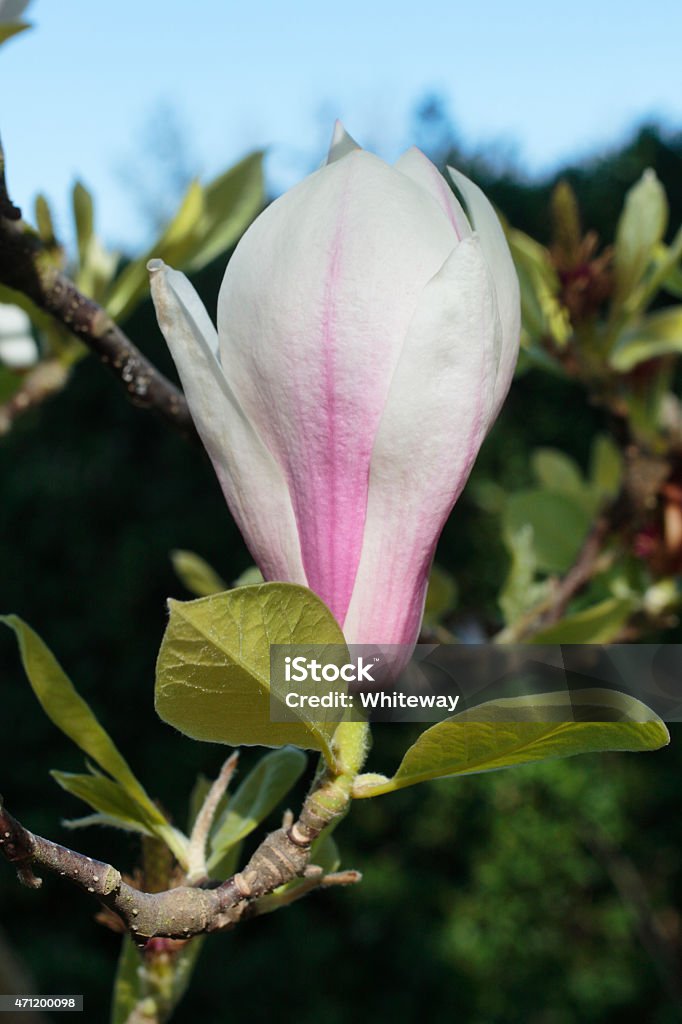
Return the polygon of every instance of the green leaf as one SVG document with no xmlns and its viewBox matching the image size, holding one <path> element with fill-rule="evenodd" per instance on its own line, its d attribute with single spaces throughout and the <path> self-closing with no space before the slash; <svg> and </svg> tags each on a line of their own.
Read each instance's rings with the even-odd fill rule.
<svg viewBox="0 0 682 1024">
<path fill-rule="evenodd" d="M 89 815 L 85 815 L 78 818 L 61 820 L 62 826 L 68 829 L 74 830 L 82 828 L 87 828 L 95 826 L 110 827 L 116 829 L 143 834 L 142 829 L 127 822 L 123 819 L 117 818 L 111 815 L 97 812 Z"/>
<path fill-rule="evenodd" d="M 259 151 L 249 155 L 207 186 L 205 190 L 204 216 L 199 241 L 195 246 L 188 268 L 189 272 L 199 270 L 235 244 L 264 205 L 263 153 Z"/>
<path fill-rule="evenodd" d="M 538 341 L 549 333 L 559 348 L 565 346 L 572 332 L 568 311 L 559 302 L 560 283 L 547 249 L 529 236 L 518 230 L 512 228 L 508 233 L 509 244 L 519 278 L 523 325 L 532 341 Z"/>
<path fill-rule="evenodd" d="M 612 368 L 622 373 L 628 372 L 641 363 L 656 358 L 668 355 L 677 355 L 682 353 L 682 306 L 676 306 L 653 314 L 646 318 L 635 328 L 622 334 L 610 355 L 609 360 Z"/>
<path fill-rule="evenodd" d="M 618 494 L 621 487 L 623 475 L 623 459 L 620 451 L 616 444 L 606 435 L 598 435 L 593 443 L 590 455 L 590 481 L 592 487 L 601 499 L 613 500 Z"/>
<path fill-rule="evenodd" d="M 126 1024 L 137 1003 L 143 998 L 141 988 L 140 974 L 143 967 L 142 957 L 127 933 L 123 938 L 114 984 L 112 1004 L 111 1024 Z"/>
<path fill-rule="evenodd" d="M 160 236 L 144 255 L 128 264 L 122 272 L 113 282 L 105 303 L 106 310 L 115 320 L 124 320 L 132 311 L 143 296 L 147 294 L 149 288 L 147 266 L 149 259 L 159 258 L 178 268 L 186 265 L 187 255 L 191 248 L 194 231 L 203 214 L 204 202 L 203 192 L 198 181 L 192 181 L 189 186 L 176 213 Z"/>
<path fill-rule="evenodd" d="M 263 576 L 260 570 L 254 565 L 246 568 L 231 585 L 234 587 L 239 587 L 259 584 L 264 582 Z"/>
<path fill-rule="evenodd" d="M 663 287 L 671 294 L 678 298 L 682 298 L 682 267 L 678 265 L 672 267 L 668 270 L 663 283 Z M 680 236 L 682 240 L 682 230 Z"/>
<path fill-rule="evenodd" d="M 94 210 L 92 197 L 90 193 L 81 182 L 75 182 L 72 193 L 72 205 L 80 262 L 83 267 L 87 262 L 89 249 L 94 233 Z"/>
<path fill-rule="evenodd" d="M 556 624 L 533 635 L 532 642 L 541 644 L 584 643 L 602 644 L 611 642 L 617 637 L 637 607 L 637 601 L 631 597 L 613 597 L 600 602 L 586 609 L 567 616 Z"/>
<path fill-rule="evenodd" d="M 44 195 L 40 194 L 36 196 L 34 205 L 35 215 L 38 233 L 42 241 L 49 245 L 55 245 L 55 236 L 54 225 L 52 216 L 48 201 Z"/>
<path fill-rule="evenodd" d="M 143 256 L 130 263 L 112 284 L 105 302 L 106 309 L 113 318 L 120 320 L 125 319 L 148 290 L 147 262 L 152 258 L 160 258 L 175 268 L 195 272 L 233 246 L 263 206 L 264 194 L 261 151 L 251 154 L 203 188 L 197 181 L 191 183 L 176 214 L 161 235 Z"/>
<path fill-rule="evenodd" d="M 640 313 L 648 307 L 660 290 L 664 289 L 670 293 L 675 295 L 675 271 L 679 269 L 679 263 L 682 256 L 682 227 L 681 225 L 669 246 L 660 241 L 654 248 L 649 266 L 643 279 L 628 299 L 626 306 L 627 314 L 634 315 Z"/>
<path fill-rule="evenodd" d="M 246 777 L 229 801 L 223 814 L 217 822 L 210 842 L 211 854 L 208 864 L 209 871 L 216 869 L 227 851 L 246 837 L 269 815 L 296 783 L 305 769 L 308 758 L 299 750 L 292 747 L 285 747 L 263 756 L 256 766 Z"/>
<path fill-rule="evenodd" d="M 511 563 L 507 578 L 498 598 L 498 602 L 506 624 L 513 623 L 538 603 L 546 595 L 548 582 L 535 583 L 536 563 L 533 540 L 533 528 L 527 523 L 509 536 L 504 537 L 511 556 Z"/>
<path fill-rule="evenodd" d="M 54 656 L 36 633 L 16 615 L 0 616 L 0 621 L 13 630 L 17 639 L 23 665 L 34 693 L 48 717 L 59 729 L 121 785 L 130 798 L 139 808 L 146 822 L 151 826 L 167 841 L 171 827 L 132 772 L 127 762 L 96 718 L 89 706 L 78 694 Z"/>
<path fill-rule="evenodd" d="M 668 218 L 668 205 L 665 192 L 654 171 L 648 168 L 639 180 L 627 193 L 624 208 L 617 227 L 614 256 L 615 286 L 613 303 L 615 308 L 627 300 L 644 275 L 655 248 L 664 236 Z"/>
<path fill-rule="evenodd" d="M 353 791 L 354 798 L 373 797 L 432 779 L 492 771 L 543 760 L 597 751 L 640 751 L 657 749 L 669 742 L 667 727 L 653 712 L 639 701 L 618 692 L 600 689 L 553 693 L 519 698 L 508 698 L 492 701 L 436 724 L 424 732 L 407 752 L 395 775 L 391 779 L 377 775 L 359 776 Z M 581 721 L 565 721 L 569 715 L 580 716 Z M 608 720 L 588 720 L 598 716 Z"/>
<path fill-rule="evenodd" d="M 176 574 L 187 590 L 199 597 L 224 592 L 227 588 L 227 584 L 203 558 L 193 552 L 185 550 L 176 550 L 171 552 L 171 561 Z"/>
<path fill-rule="evenodd" d="M 546 489 L 556 493 L 572 495 L 581 495 L 584 488 L 583 476 L 577 463 L 571 458 L 559 450 L 550 448 L 538 448 L 532 453 L 531 463 L 534 474 L 539 483 Z"/>
<path fill-rule="evenodd" d="M 331 738 L 337 723 L 298 721 L 281 723 L 270 721 L 270 644 L 346 644 L 341 630 L 326 606 L 307 588 L 282 582 L 240 588 L 188 602 L 169 601 L 170 619 L 158 656 L 156 682 L 156 709 L 161 718 L 192 738 L 238 746 L 255 744 L 278 747 L 288 744 L 321 751 L 329 763 L 333 763 Z"/>
<path fill-rule="evenodd" d="M 446 570 L 434 563 L 430 573 L 426 597 L 423 621 L 425 627 L 432 628 L 440 624 L 456 608 L 458 596 L 457 584 L 453 576 Z"/>
<path fill-rule="evenodd" d="M 537 569 L 552 573 L 566 571 L 574 561 L 591 524 L 591 517 L 581 503 L 566 495 L 537 488 L 518 492 L 510 496 L 506 503 L 503 516 L 503 527 L 505 535 L 511 537 L 526 525 L 531 525 L 533 532 L 533 546 Z"/>
<path fill-rule="evenodd" d="M 531 462 L 534 474 L 544 490 L 567 497 L 580 507 L 590 519 L 600 505 L 600 497 L 584 478 L 579 466 L 575 461 L 560 450 L 549 448 L 539 448 L 534 451 L 531 457 Z"/>
<path fill-rule="evenodd" d="M 52 770 L 50 774 L 63 789 L 82 800 L 99 813 L 117 821 L 120 827 L 150 836 L 154 835 L 153 822 L 151 827 L 144 812 L 136 801 L 132 800 L 121 786 L 104 775 L 84 774 L 75 774 Z"/>
<path fill-rule="evenodd" d="M 29 23 L 19 22 L 12 22 L 10 23 L 0 24 L 0 45 L 16 35 L 31 27 Z"/>
</svg>

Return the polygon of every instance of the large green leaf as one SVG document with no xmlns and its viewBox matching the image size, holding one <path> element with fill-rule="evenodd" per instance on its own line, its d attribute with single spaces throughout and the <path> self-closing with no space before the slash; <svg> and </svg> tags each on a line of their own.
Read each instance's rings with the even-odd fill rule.
<svg viewBox="0 0 682 1024">
<path fill-rule="evenodd" d="M 209 871 L 215 870 L 229 849 L 249 835 L 274 809 L 291 789 L 304 771 L 307 761 L 306 756 L 299 750 L 293 747 L 285 747 L 263 756 L 256 766 L 246 777 L 229 801 L 213 832 L 211 839 L 211 855 L 208 863 Z"/>
<path fill-rule="evenodd" d="M 368 775 L 358 777 L 352 794 L 357 798 L 374 797 L 428 780 L 492 771 L 548 759 L 600 751 L 641 751 L 658 749 L 670 741 L 666 726 L 650 709 L 635 699 L 615 691 L 597 689 L 576 691 L 569 696 L 566 692 L 503 699 L 492 701 L 436 724 L 424 732 L 407 752 L 394 776 Z M 565 720 L 571 716 L 580 717 L 580 721 Z"/>
<path fill-rule="evenodd" d="M 182 855 L 180 839 L 159 809 L 136 778 L 125 759 L 101 725 L 88 705 L 78 694 L 54 656 L 36 633 L 16 615 L 0 616 L 0 621 L 13 630 L 17 639 L 24 668 L 32 688 L 45 713 L 55 725 L 119 784 L 131 800 L 139 809 L 141 820 L 172 848 L 177 857 Z"/>
<path fill-rule="evenodd" d="M 307 721 L 302 717 L 292 722 L 271 721 L 270 644 L 346 644 L 342 632 L 327 607 L 306 587 L 281 583 L 270 583 L 241 588 L 187 602 L 169 601 L 170 619 L 158 656 L 156 682 L 156 709 L 161 718 L 192 738 L 238 746 L 256 744 L 275 747 L 288 745 L 318 750 L 332 763 L 331 739 L 337 723 Z"/>
</svg>

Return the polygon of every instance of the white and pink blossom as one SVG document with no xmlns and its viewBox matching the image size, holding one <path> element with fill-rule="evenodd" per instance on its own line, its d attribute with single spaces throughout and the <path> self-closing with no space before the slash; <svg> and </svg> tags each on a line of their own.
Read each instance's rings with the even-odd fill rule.
<svg viewBox="0 0 682 1024">
<path fill-rule="evenodd" d="M 518 282 L 504 234 L 492 206 L 477 186 L 457 171 L 449 171 L 467 212 L 435 166 L 415 147 L 391 166 L 358 147 L 338 125 L 326 165 L 270 205 L 246 232 L 229 263 L 219 295 L 217 331 L 188 279 L 156 260 L 149 265 L 157 317 L 176 364 L 195 423 L 213 463 L 228 504 L 265 579 L 306 584 L 327 603 L 352 643 L 414 643 L 420 628 L 428 576 L 437 540 L 508 390 L 517 357 L 520 321 Z"/>
</svg>

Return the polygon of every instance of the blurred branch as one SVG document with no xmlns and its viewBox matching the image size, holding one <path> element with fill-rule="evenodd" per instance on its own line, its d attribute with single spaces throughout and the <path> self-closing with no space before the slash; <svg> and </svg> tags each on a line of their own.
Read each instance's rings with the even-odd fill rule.
<svg viewBox="0 0 682 1024">
<path fill-rule="evenodd" d="M 563 617 L 571 600 L 605 567 L 605 560 L 609 558 L 604 549 L 609 538 L 622 522 L 629 506 L 628 496 L 624 493 L 602 511 L 584 541 L 572 566 L 564 576 L 556 581 L 543 598 L 515 621 L 496 634 L 493 640 L 496 644 L 520 643 L 532 639 L 535 634 L 559 622 Z"/>
<path fill-rule="evenodd" d="M 121 382 L 135 405 L 154 410 L 186 436 L 197 436 L 184 395 L 154 367 L 101 307 L 78 291 L 75 285 L 55 266 L 48 249 L 41 239 L 21 218 L 21 211 L 12 204 L 7 192 L 4 169 L 4 158 L 0 150 L 0 282 L 22 293 L 85 343 Z"/>
<path fill-rule="evenodd" d="M 604 545 L 620 516 L 621 506 L 615 502 L 601 514 L 588 534 L 572 567 L 553 589 L 549 598 L 549 607 L 541 619 L 543 628 L 557 623 L 563 616 L 571 599 L 589 582 L 599 568 Z"/>
<path fill-rule="evenodd" d="M 43 360 L 26 374 L 18 391 L 6 402 L 0 405 L 0 437 L 9 431 L 15 419 L 35 406 L 40 404 L 63 387 L 69 372 L 62 362 L 54 358 Z"/>
<path fill-rule="evenodd" d="M 281 828 L 267 836 L 256 850 L 242 871 L 211 889 L 209 881 L 196 886 L 182 885 L 160 892 L 143 892 L 126 883 L 117 869 L 31 833 L 6 811 L 0 797 L 0 850 L 6 859 L 15 866 L 20 881 L 33 889 L 42 885 L 33 868 L 42 868 L 68 880 L 86 892 L 96 896 L 104 906 L 118 914 L 138 945 L 142 946 L 152 937 L 185 938 L 202 933 L 233 928 L 244 918 L 277 908 L 272 902 L 260 907 L 260 901 L 296 878 L 304 879 L 302 895 L 314 888 L 337 884 L 350 884 L 361 880 L 357 872 L 328 875 L 310 863 L 311 845 L 328 826 L 346 811 L 352 780 L 347 776 L 324 775 L 309 793 L 297 821 L 287 814 Z M 281 898 L 280 905 L 293 901 Z"/>
</svg>

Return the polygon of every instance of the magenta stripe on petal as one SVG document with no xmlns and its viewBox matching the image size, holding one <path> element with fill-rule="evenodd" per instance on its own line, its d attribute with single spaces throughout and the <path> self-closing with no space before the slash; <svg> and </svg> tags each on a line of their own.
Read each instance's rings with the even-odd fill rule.
<svg viewBox="0 0 682 1024">
<path fill-rule="evenodd" d="M 291 480 L 304 567 L 309 585 L 330 608 L 340 623 L 344 621 L 350 600 L 360 557 L 367 502 L 368 470 L 376 424 L 368 415 L 367 430 L 353 439 L 354 451 L 348 450 L 348 438 L 340 437 L 338 418 L 343 412 L 337 391 L 337 364 L 338 294 L 343 272 L 343 240 L 348 197 L 348 186 L 340 199 L 337 226 L 328 257 L 321 328 L 322 374 L 322 428 L 317 436 L 310 439 L 310 459 L 307 467 L 308 485 L 304 491 Z"/>
</svg>

